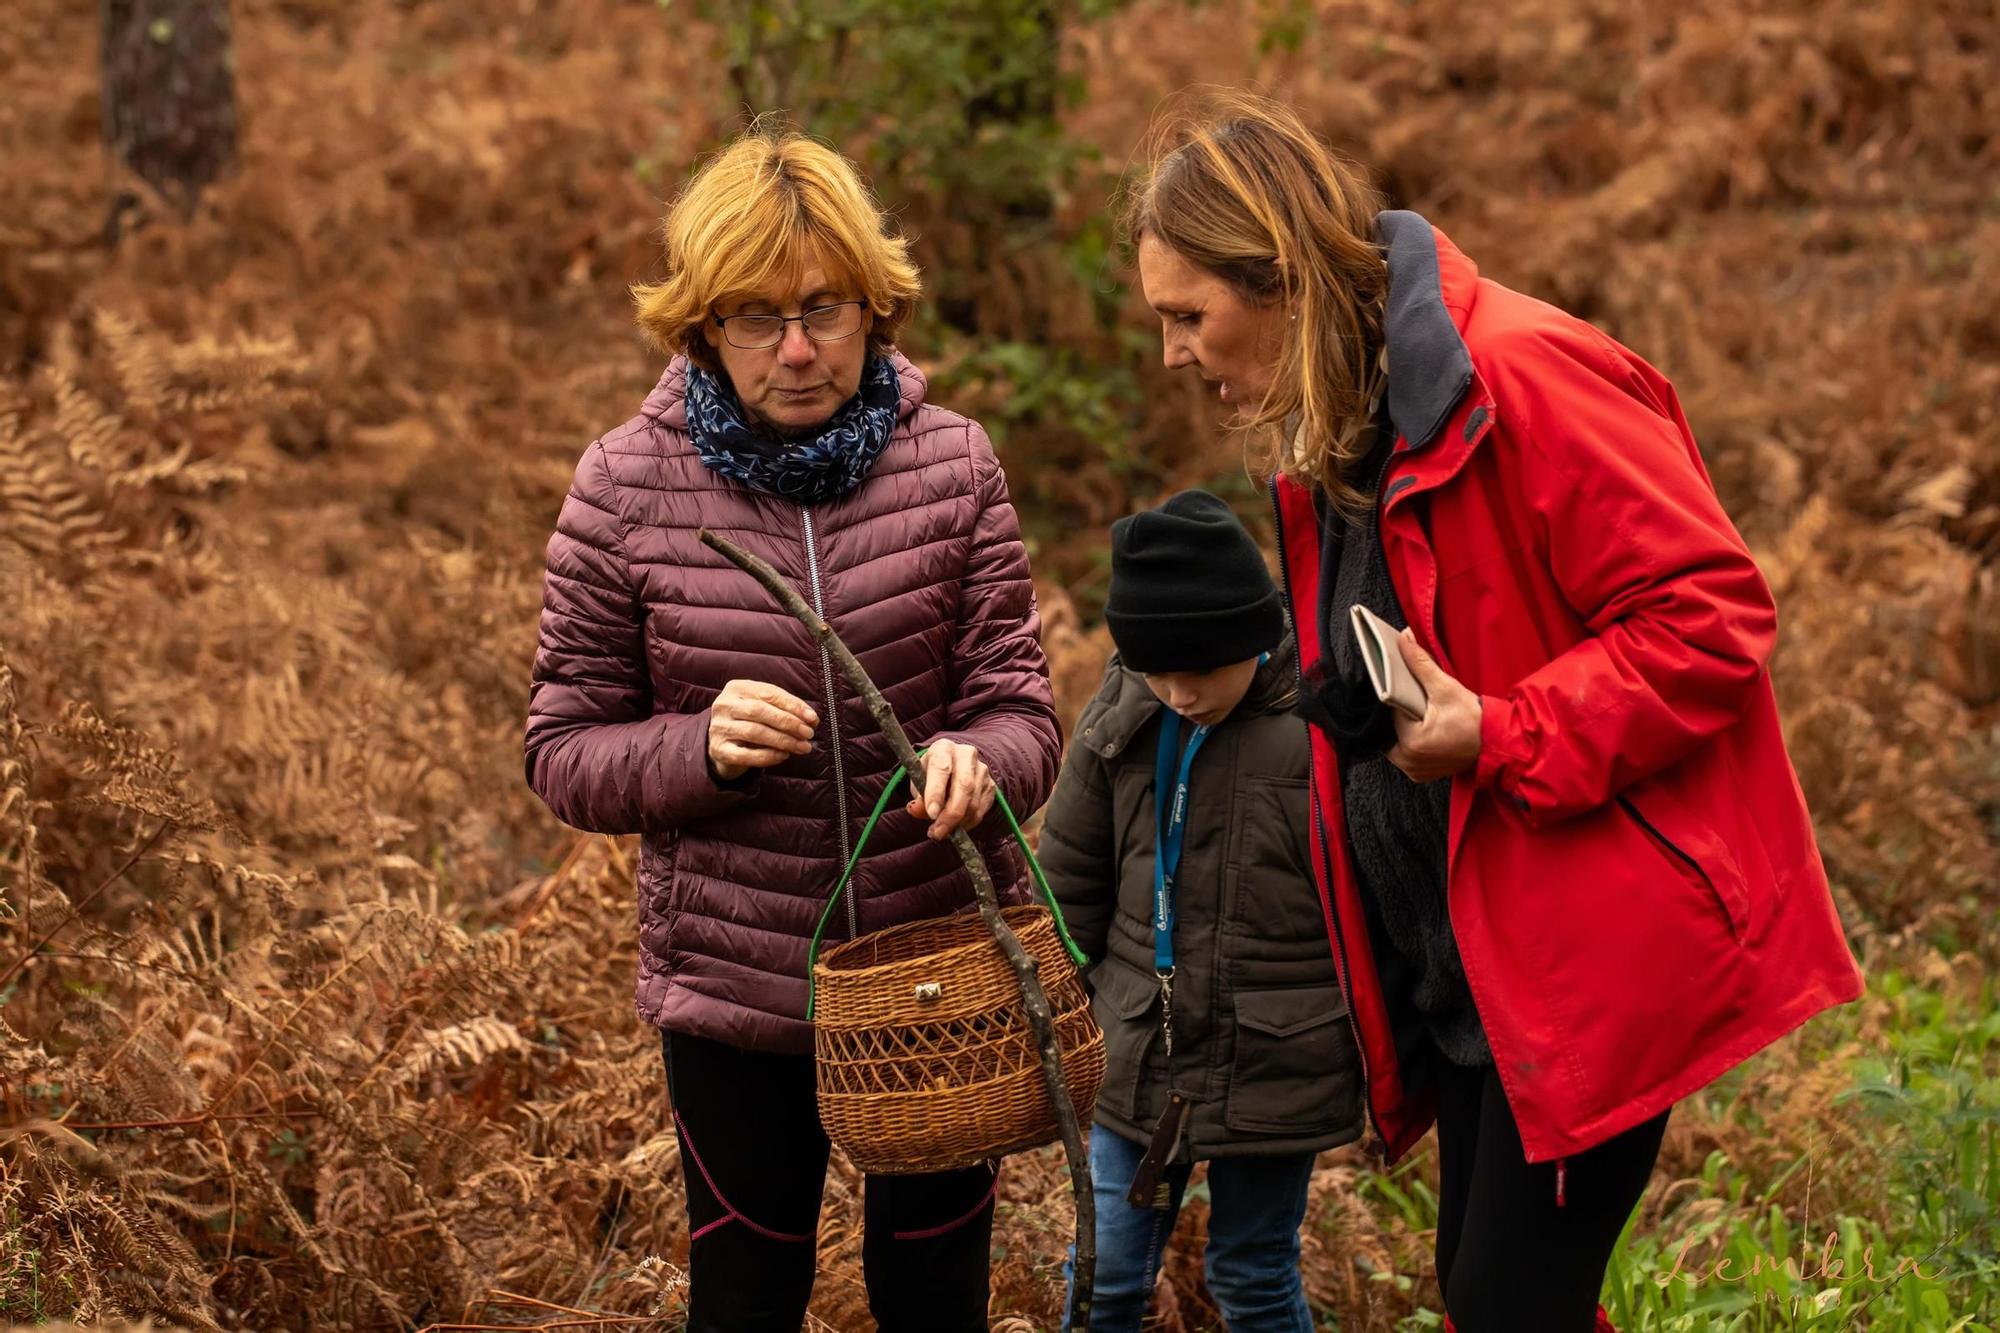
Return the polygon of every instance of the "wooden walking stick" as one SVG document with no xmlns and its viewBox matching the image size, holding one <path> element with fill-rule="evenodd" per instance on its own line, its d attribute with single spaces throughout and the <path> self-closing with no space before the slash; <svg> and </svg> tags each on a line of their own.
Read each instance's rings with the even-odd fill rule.
<svg viewBox="0 0 2000 1333">
<path fill-rule="evenodd" d="M 1016 975 L 1038 1049 L 1047 1092 L 1058 1124 L 1069 1167 L 1076 1215 L 1074 1280 L 1069 1329 L 1074 1333 L 1088 1333 L 1094 1276 L 1095 1238 L 1094 1196 L 1081 1128 L 1067 1089 L 1051 1007 L 1038 975 L 1039 965 L 1004 920 L 990 873 L 971 838 L 962 828 L 953 831 L 951 842 L 971 878 L 980 914 Z M 883 695 L 832 628 L 771 565 L 704 527 L 698 538 L 752 576 L 829 651 L 833 662 L 864 701 L 870 715 L 904 768 L 913 776 L 922 770 L 917 754 Z"/>
</svg>

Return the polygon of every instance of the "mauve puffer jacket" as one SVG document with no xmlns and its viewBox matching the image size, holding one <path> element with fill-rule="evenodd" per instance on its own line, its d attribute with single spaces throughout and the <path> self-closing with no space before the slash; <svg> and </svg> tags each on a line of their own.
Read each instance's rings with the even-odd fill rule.
<svg viewBox="0 0 2000 1333">
<path fill-rule="evenodd" d="M 637 416 L 585 451 L 547 549 L 545 591 L 524 750 L 528 783 L 564 822 L 593 832 L 640 833 L 638 1013 L 660 1027 L 772 1052 L 810 1051 L 805 1009 L 808 941 L 842 863 L 896 763 L 865 709 L 801 625 L 749 577 L 697 541 L 704 524 L 768 561 L 818 607 L 868 670 L 918 747 L 946 736 L 975 744 L 1020 818 L 1043 803 L 1053 783 L 1061 744 L 1028 565 L 1001 467 L 978 424 L 924 402 L 925 377 L 897 354 L 903 409 L 891 441 L 862 485 L 839 501 L 807 509 L 709 472 L 686 437 L 684 361 L 671 364 Z M 901 813 L 907 785 L 871 837 L 848 900 L 828 927 L 830 941 L 956 910 L 972 902 L 970 884 L 949 843 L 927 840 L 924 822 Z M 719 788 L 705 762 L 709 707 L 733 678 L 766 680 L 812 703 L 821 719 L 812 752 Z M 977 833 L 1004 895 L 1020 899 L 1026 875 L 996 807 Z"/>
</svg>

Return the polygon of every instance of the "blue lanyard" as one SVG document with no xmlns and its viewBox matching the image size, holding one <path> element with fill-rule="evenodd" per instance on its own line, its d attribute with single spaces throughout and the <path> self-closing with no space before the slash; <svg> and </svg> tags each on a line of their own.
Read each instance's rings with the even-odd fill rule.
<svg viewBox="0 0 2000 1333">
<path fill-rule="evenodd" d="M 1180 744 L 1180 714 L 1164 708 L 1156 760 L 1155 802 L 1156 808 L 1156 852 L 1153 927 L 1156 974 L 1163 979 L 1172 977 L 1174 969 L 1175 880 L 1180 858 L 1187 811 L 1190 768 L 1195 756 L 1211 728 L 1197 725 L 1183 755 Z M 1162 799 L 1171 790 L 1171 800 Z"/>
</svg>

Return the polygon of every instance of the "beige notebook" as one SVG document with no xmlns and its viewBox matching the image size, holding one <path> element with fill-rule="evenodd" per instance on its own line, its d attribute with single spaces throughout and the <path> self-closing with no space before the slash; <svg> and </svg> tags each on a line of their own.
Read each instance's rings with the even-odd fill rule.
<svg viewBox="0 0 2000 1333">
<path fill-rule="evenodd" d="M 1364 605 L 1357 603 L 1350 607 L 1350 618 L 1363 660 L 1379 699 L 1414 720 L 1421 720 L 1427 709 L 1427 692 L 1409 669 L 1398 644 L 1399 632 Z"/>
</svg>

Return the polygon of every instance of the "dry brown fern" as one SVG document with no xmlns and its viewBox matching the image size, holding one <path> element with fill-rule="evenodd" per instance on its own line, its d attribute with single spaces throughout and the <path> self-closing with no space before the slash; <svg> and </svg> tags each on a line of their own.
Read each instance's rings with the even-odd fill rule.
<svg viewBox="0 0 2000 1333">
<path fill-rule="evenodd" d="M 29 144 L 0 182 L 0 892 L 0 1124 L 52 1126 L 0 1142 L 0 1321 L 26 1310 L 30 1252 L 43 1315 L 238 1328 L 380 1328 L 474 1310 L 521 1318 L 497 1293 L 684 1322 L 686 1223 L 655 1038 L 631 1013 L 632 846 L 560 830 L 522 789 L 518 738 L 545 540 L 581 444 L 632 409 L 659 372 L 632 341 L 617 278 L 653 264 L 657 197 L 631 164 L 658 153 L 659 109 L 629 69 L 705 72 L 641 6 L 516 6 L 505 45 L 441 0 L 294 0 L 252 31 L 261 126 L 255 159 L 196 226 L 149 228 L 107 251 L 96 184 L 75 168 L 96 86 L 88 8 L 38 0 L 0 39 Z M 1774 673 L 1845 917 L 1874 961 L 1920 962 L 1927 931 L 2000 947 L 1960 903 L 1997 866 L 1992 828 L 2000 544 L 2000 338 L 1989 293 L 2000 250 L 1979 195 L 2000 145 L 1969 127 L 1989 85 L 1990 13 L 1949 3 L 1910 23 L 1895 7 L 1695 4 L 1668 9 L 1529 0 L 1517 6 L 1381 6 L 1262 56 L 1224 7 L 1175 12 L 1169 43 L 1150 4 L 1089 35 L 1073 136 L 1121 160 L 1161 92 L 1195 78 L 1266 81 L 1384 173 L 1400 202 L 1428 211 L 1497 279 L 1586 313 L 1673 376 L 1722 491 L 1779 593 L 1784 633 Z M 1068 713 L 1095 687 L 1107 641 L 1090 620 L 1106 521 L 1169 487 L 1240 475 L 1236 445 L 1207 430 L 1196 388 L 1147 371 L 1118 449 L 1019 432 L 1002 446 L 1034 551 L 1052 663 Z M 1423 1282 L 1422 1243 L 1360 1205 L 1353 1162 L 1334 1155 L 1315 1184 L 1308 1289 L 1352 1330 L 1388 1329 L 1415 1299 L 1358 1276 L 1356 1257 Z M 1028 1155 L 1003 1172 L 996 1289 L 1028 1328 L 1053 1324 L 1067 1205 L 1059 1166 Z M 1670 1156 L 1684 1168 L 1714 1146 L 1761 1163 L 1840 1127 L 1807 1054 L 1777 1051 L 1755 1090 L 1768 1141 L 1702 1113 L 1679 1114 Z M 1095 297 L 1042 281 L 1068 261 L 1026 254 L 996 280 L 1004 319 L 1081 347 L 1103 334 Z M 813 1326 L 861 1327 L 857 1176 L 835 1164 Z M 936 392 L 954 407 L 1009 409 L 1006 387 L 942 376 Z M 690 149 L 714 132 L 692 95 L 671 128 Z M 1178 1318 L 1207 1308 L 1186 1261 L 1174 1272 Z M 384 77 L 419 47 L 435 65 Z"/>
<path fill-rule="evenodd" d="M 26 433 L 17 414 L 0 413 L 0 525 L 0 535 L 39 557 L 52 560 L 67 558 L 87 566 L 124 536 L 112 527 L 106 514 L 74 475 L 67 459 L 39 433 Z"/>
<path fill-rule="evenodd" d="M 4 644 L 0 644 L 0 918 L 18 917 L 23 901 L 35 895 L 44 878 L 36 841 L 37 809 L 46 806 L 32 797 L 33 762 L 28 735 L 19 717 L 13 668 L 7 660 Z"/>
</svg>

